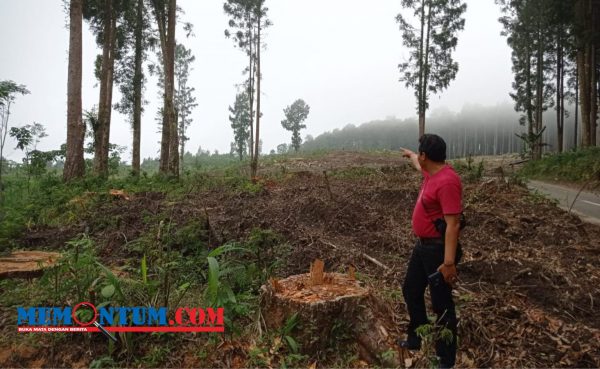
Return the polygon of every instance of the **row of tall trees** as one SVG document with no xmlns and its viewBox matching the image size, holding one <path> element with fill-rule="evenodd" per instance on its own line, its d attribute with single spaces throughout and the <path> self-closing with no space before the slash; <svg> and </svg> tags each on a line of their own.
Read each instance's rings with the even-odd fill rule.
<svg viewBox="0 0 600 369">
<path fill-rule="evenodd" d="M 600 62 L 598 55 L 599 46 L 600 2 L 596 0 L 495 0 L 501 7 L 503 15 L 500 19 L 508 44 L 512 48 L 513 91 L 510 95 L 515 103 L 515 110 L 521 113 L 520 123 L 527 127 L 527 133 L 521 136 L 526 145 L 531 148 L 532 159 L 540 158 L 544 147 L 550 143 L 544 141 L 544 133 L 547 127 L 544 120 L 544 112 L 551 108 L 555 108 L 556 118 L 556 135 L 553 144 L 558 152 L 564 151 L 565 143 L 565 117 L 574 113 L 574 143 L 583 146 L 597 145 L 598 90 Z M 581 137 L 577 137 L 579 118 L 581 111 Z M 567 111 L 568 104 L 572 104 L 573 109 Z"/>
<path fill-rule="evenodd" d="M 524 157 L 531 156 L 531 148 L 515 133 L 523 129 L 518 122 L 519 117 L 511 106 L 501 105 L 494 107 L 484 107 L 466 108 L 458 114 L 446 111 L 442 114 L 434 113 L 428 120 L 428 130 L 442 136 L 447 141 L 449 158 L 459 158 L 471 155 L 498 155 L 510 153 L 517 153 Z M 403 147 L 416 149 L 416 137 L 418 133 L 418 120 L 413 118 L 405 119 L 388 118 L 357 125 L 349 124 L 342 128 L 323 133 L 315 137 L 307 135 L 300 147 L 300 151 L 307 152 L 322 150 L 396 150 Z M 542 135 L 542 140 L 549 143 L 542 148 L 543 152 L 555 152 L 557 149 L 555 145 L 558 134 L 555 122 L 556 116 L 551 112 L 545 112 L 544 119 L 549 125 Z M 573 143 L 578 135 L 574 126 L 574 115 L 565 118 L 565 128 L 563 133 L 565 140 L 565 149 L 572 149 L 576 147 Z M 297 151 L 292 144 L 283 143 L 277 146 L 276 153 L 281 154 Z M 570 104 L 565 109 L 575 109 Z"/>
<path fill-rule="evenodd" d="M 96 61 L 95 70 L 99 85 L 99 97 L 97 118 L 92 126 L 94 140 L 94 174 L 104 177 L 108 175 L 111 117 L 113 106 L 113 87 L 116 82 L 119 86 L 122 98 L 115 106 L 121 113 L 127 114 L 132 124 L 133 136 L 132 171 L 139 176 L 140 168 L 141 118 L 144 104 L 143 94 L 145 81 L 144 66 L 148 56 L 148 50 L 158 46 L 163 79 L 163 107 L 160 173 L 177 177 L 179 173 L 179 141 L 185 141 L 184 133 L 189 121 L 189 110 L 181 111 L 184 124 L 177 125 L 177 97 L 175 89 L 176 70 L 175 58 L 176 42 L 175 35 L 178 9 L 176 0 L 71 0 L 69 4 L 69 21 L 70 25 L 68 87 L 67 137 L 64 179 L 69 180 L 83 176 L 85 171 L 83 156 L 84 148 L 85 125 L 82 119 L 81 85 L 82 65 L 82 24 L 84 19 L 88 22 L 102 53 Z M 190 92 L 187 82 L 187 71 L 179 71 L 179 81 L 185 91 Z M 196 102 L 188 100 L 188 108 Z"/>
<path fill-rule="evenodd" d="M 251 176 L 256 177 L 258 165 L 260 137 L 261 99 L 261 51 L 264 47 L 264 32 L 272 24 L 267 15 L 268 9 L 265 5 L 265 0 L 226 0 L 223 7 L 225 12 L 229 17 L 228 27 L 225 31 L 225 36 L 232 39 L 236 47 L 243 51 L 248 59 L 248 64 L 244 71 L 247 77 L 243 84 L 243 94 L 238 93 L 234 105 L 230 110 L 233 115 L 230 119 L 236 137 L 234 142 L 235 150 L 241 157 L 244 150 L 245 143 L 241 141 L 245 135 L 245 128 L 239 124 L 246 124 L 246 120 L 240 120 L 242 116 L 249 117 L 249 141 L 248 146 L 250 150 L 251 168 Z M 231 111 L 244 108 L 242 104 L 247 104 L 247 112 Z"/>
<path fill-rule="evenodd" d="M 428 130 L 441 135 L 447 141 L 449 158 L 465 157 L 469 155 L 497 155 L 509 153 L 519 153 L 526 156 L 531 154 L 530 149 L 515 133 L 523 129 L 518 122 L 520 116 L 508 103 L 496 106 L 485 107 L 477 106 L 466 106 L 458 113 L 447 111 L 434 111 L 428 119 Z M 307 136 L 301 147 L 301 151 L 330 150 L 397 150 L 401 147 L 416 149 L 418 129 L 418 122 L 415 118 L 403 119 L 388 118 L 359 125 L 360 126 L 348 125 L 343 128 L 324 133 L 315 137 Z M 555 123 L 556 115 L 550 111 L 544 114 L 544 119 L 549 125 L 543 134 L 543 140 L 550 143 L 542 148 L 544 152 L 556 151 L 555 141 L 558 134 Z M 575 137 L 574 122 L 574 114 L 565 118 L 565 149 L 573 148 L 573 141 Z M 292 148 L 286 144 L 281 144 L 276 152 L 282 153 L 289 152 Z M 565 105 L 566 110 L 574 109 L 572 105 Z"/>
</svg>

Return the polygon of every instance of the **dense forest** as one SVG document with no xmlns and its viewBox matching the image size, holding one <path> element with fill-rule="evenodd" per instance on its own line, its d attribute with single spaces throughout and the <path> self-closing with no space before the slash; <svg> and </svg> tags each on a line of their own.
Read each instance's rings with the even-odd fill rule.
<svg viewBox="0 0 600 369">
<path fill-rule="evenodd" d="M 496 155 L 508 153 L 519 153 L 526 154 L 524 142 L 519 136 L 527 129 L 519 124 L 519 116 L 509 104 L 504 104 L 491 107 L 486 107 L 473 105 L 464 107 L 460 112 L 456 113 L 444 109 L 434 111 L 428 119 L 428 131 L 440 135 L 447 140 L 449 158 L 465 157 L 469 155 Z M 390 118 L 361 124 L 357 126 L 350 124 L 341 129 L 337 129 L 314 137 L 308 136 L 302 146 L 303 151 L 326 150 L 397 150 L 402 147 L 415 149 L 418 125 L 416 118 L 403 119 Z M 555 124 L 556 117 L 550 111 L 544 116 L 548 129 L 544 131 L 542 139 L 544 152 L 556 151 L 557 130 Z M 569 114 L 565 121 L 564 148 L 569 149 L 575 147 L 574 123 L 573 106 L 565 108 Z M 280 145 L 281 151 L 287 148 Z"/>
</svg>

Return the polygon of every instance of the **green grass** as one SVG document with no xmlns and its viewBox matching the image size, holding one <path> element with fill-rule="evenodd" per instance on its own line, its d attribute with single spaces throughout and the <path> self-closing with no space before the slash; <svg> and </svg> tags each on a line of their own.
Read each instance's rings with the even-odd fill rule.
<svg viewBox="0 0 600 369">
<path fill-rule="evenodd" d="M 3 176 L 3 190 L 0 194 L 0 252 L 16 247 L 15 239 L 32 228 L 47 226 L 68 226 L 77 222 L 84 205 L 78 206 L 80 200 L 87 205 L 108 199 L 108 191 L 112 189 L 122 190 L 127 193 L 148 192 L 161 192 L 166 194 L 168 201 L 181 201 L 191 193 L 206 190 L 216 190 L 235 193 L 245 193 L 256 194 L 262 190 L 262 185 L 253 183 L 245 172 L 248 163 L 232 162 L 224 162 L 208 171 L 204 168 L 184 171 L 179 180 L 171 179 L 158 175 L 143 175 L 138 178 L 126 174 L 110 176 L 107 180 L 89 175 L 79 180 L 64 183 L 58 171 L 52 171 L 40 176 L 28 178 L 16 172 Z"/>
<path fill-rule="evenodd" d="M 579 182 L 584 182 L 588 180 L 593 176 L 600 177 L 600 147 L 589 147 L 591 148 L 580 149 L 576 151 L 570 151 L 558 154 L 551 154 L 544 157 L 541 160 L 529 162 L 524 166 L 520 172 L 521 175 L 527 178 L 542 179 L 558 181 Z"/>
</svg>

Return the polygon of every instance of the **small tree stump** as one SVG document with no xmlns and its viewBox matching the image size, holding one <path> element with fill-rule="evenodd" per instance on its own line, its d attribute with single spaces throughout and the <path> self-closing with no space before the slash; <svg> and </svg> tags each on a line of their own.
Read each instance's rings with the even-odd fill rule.
<svg viewBox="0 0 600 369">
<path fill-rule="evenodd" d="M 281 280 L 271 280 L 261 287 L 261 310 L 267 329 L 279 332 L 290 317 L 297 313 L 298 325 L 291 335 L 299 343 L 301 352 L 307 355 L 319 355 L 338 341 L 343 339 L 355 341 L 361 358 L 370 363 L 383 365 L 387 367 L 399 367 L 405 356 L 394 343 L 378 314 L 382 304 L 373 296 L 368 288 L 362 287 L 354 277 L 355 270 L 352 266 L 347 274 L 323 272 L 323 262 L 317 259 L 311 266 L 310 273 L 291 276 Z"/>
</svg>

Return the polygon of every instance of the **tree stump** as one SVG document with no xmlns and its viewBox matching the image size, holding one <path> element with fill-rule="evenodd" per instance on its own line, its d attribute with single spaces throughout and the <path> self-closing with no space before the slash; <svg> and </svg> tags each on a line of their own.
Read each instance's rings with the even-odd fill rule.
<svg viewBox="0 0 600 369">
<path fill-rule="evenodd" d="M 398 367 L 404 361 L 405 353 L 395 345 L 381 317 L 382 306 L 369 289 L 361 286 L 354 276 L 354 268 L 350 267 L 348 274 L 334 273 L 324 273 L 322 261 L 317 259 L 312 263 L 310 272 L 306 274 L 294 275 L 281 280 L 272 279 L 261 287 L 261 310 L 267 329 L 275 332 L 280 331 L 290 317 L 297 313 L 298 325 L 291 335 L 299 343 L 301 353 L 318 357 L 339 340 L 347 340 L 355 343 L 361 358 L 371 364 L 376 364 L 388 367 Z"/>
<path fill-rule="evenodd" d="M 43 272 L 43 270 L 54 265 L 61 255 L 56 252 L 34 251 L 16 251 L 5 257 L 0 257 L 0 278 L 4 278 L 21 277 L 26 278 L 40 276 Z"/>
</svg>

